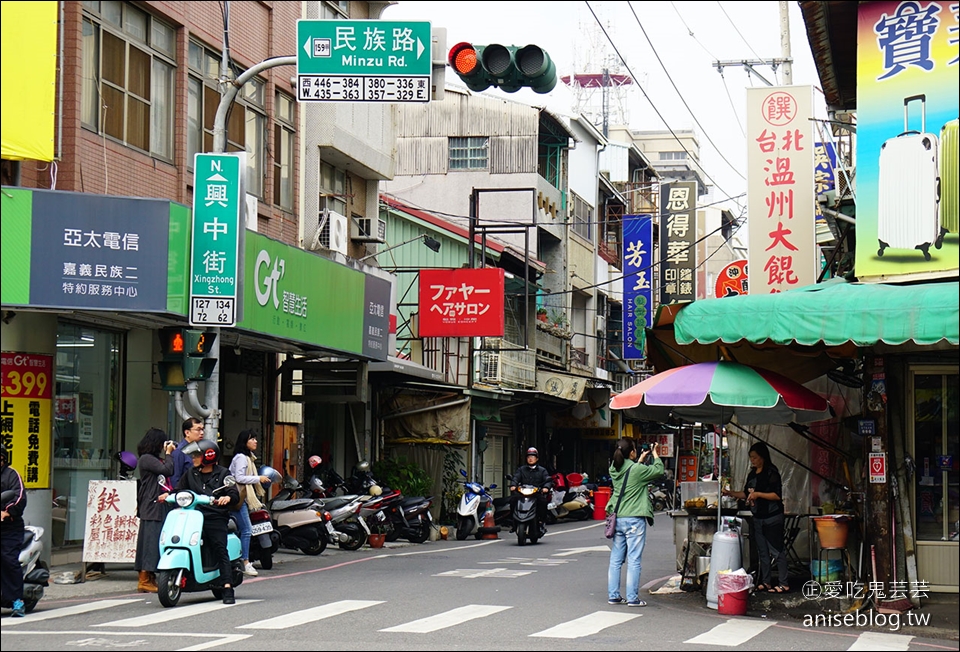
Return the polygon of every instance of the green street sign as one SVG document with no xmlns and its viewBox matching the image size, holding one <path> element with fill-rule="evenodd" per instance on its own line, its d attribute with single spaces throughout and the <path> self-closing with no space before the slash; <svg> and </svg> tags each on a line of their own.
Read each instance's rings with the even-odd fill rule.
<svg viewBox="0 0 960 652">
<path fill-rule="evenodd" d="M 242 223 L 244 197 L 242 177 L 245 154 L 207 154 L 199 153 L 195 155 L 194 174 L 193 221 L 191 246 L 190 297 L 189 323 L 193 326 L 210 326 L 233 327 L 237 321 L 241 242 L 245 230 Z"/>
<path fill-rule="evenodd" d="M 298 45 L 297 58 L 298 100 L 321 102 L 429 102 L 431 93 L 432 51 L 430 22 L 363 20 L 297 20 Z"/>
</svg>

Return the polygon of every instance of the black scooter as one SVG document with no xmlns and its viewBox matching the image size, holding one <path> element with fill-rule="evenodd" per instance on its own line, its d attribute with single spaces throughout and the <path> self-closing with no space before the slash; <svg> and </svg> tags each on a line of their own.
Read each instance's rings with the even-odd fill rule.
<svg viewBox="0 0 960 652">
<path fill-rule="evenodd" d="M 520 495 L 513 509 L 513 518 L 519 545 L 524 546 L 528 539 L 531 544 L 536 544 L 541 537 L 546 533 L 545 525 L 539 520 L 537 506 L 541 498 L 542 489 L 532 485 L 521 485 L 515 491 Z"/>
</svg>

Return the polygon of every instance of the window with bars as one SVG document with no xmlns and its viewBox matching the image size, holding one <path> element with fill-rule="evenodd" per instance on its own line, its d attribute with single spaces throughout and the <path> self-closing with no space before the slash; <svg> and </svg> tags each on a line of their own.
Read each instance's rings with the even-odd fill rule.
<svg viewBox="0 0 960 652">
<path fill-rule="evenodd" d="M 666 152 L 660 152 L 658 156 L 659 160 L 685 160 L 687 157 L 687 151 L 668 151 Z"/>
<path fill-rule="evenodd" d="M 293 175 L 294 169 L 295 127 L 295 102 L 293 98 L 283 93 L 277 92 L 275 97 L 274 150 L 274 160 L 273 203 L 283 209 L 293 211 L 294 193 Z"/>
<path fill-rule="evenodd" d="M 576 194 L 571 192 L 571 219 L 573 231 L 582 237 L 592 242 L 592 238 L 593 208 L 585 201 Z"/>
<path fill-rule="evenodd" d="M 82 23 L 82 65 L 81 122 L 86 127 L 132 147 L 166 160 L 173 159 L 173 130 L 175 91 L 175 33 L 174 28 L 127 2 L 111 1 L 98 2 L 85 0 Z"/>
<path fill-rule="evenodd" d="M 346 172 L 327 163 L 321 162 L 320 167 L 320 189 L 321 195 L 320 208 L 325 209 L 343 215 L 347 215 L 346 200 Z"/>
<path fill-rule="evenodd" d="M 255 78 L 245 84 L 238 96 L 227 122 L 227 152 L 245 151 L 247 155 L 246 192 L 265 200 L 266 146 L 265 81 Z M 213 131 L 215 118 L 220 99 L 218 84 L 220 73 L 220 56 L 197 42 L 189 43 L 188 63 L 190 74 L 188 80 L 188 113 L 187 117 L 188 137 L 188 167 L 192 170 L 194 155 L 199 152 L 208 152 L 213 150 Z"/>
<path fill-rule="evenodd" d="M 449 170 L 479 170 L 488 168 L 488 137 L 449 137 Z"/>
</svg>

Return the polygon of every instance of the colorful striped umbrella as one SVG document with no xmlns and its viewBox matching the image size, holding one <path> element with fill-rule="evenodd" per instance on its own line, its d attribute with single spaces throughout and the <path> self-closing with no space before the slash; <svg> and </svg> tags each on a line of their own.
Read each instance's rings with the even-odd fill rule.
<svg viewBox="0 0 960 652">
<path fill-rule="evenodd" d="M 723 424 L 736 417 L 739 424 L 750 425 L 766 424 L 807 423 L 830 418 L 829 406 L 824 398 L 800 384 L 772 371 L 732 362 L 720 361 L 693 364 L 670 369 L 651 377 L 615 396 L 610 403 L 611 409 L 632 410 L 636 418 L 654 421 L 664 421 L 671 416 L 689 421 Z"/>
</svg>

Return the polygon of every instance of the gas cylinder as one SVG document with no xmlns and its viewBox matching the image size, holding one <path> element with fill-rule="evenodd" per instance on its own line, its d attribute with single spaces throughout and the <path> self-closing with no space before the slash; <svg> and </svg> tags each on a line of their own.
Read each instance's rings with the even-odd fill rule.
<svg viewBox="0 0 960 652">
<path fill-rule="evenodd" d="M 724 570 L 734 571 L 742 567 L 740 539 L 738 523 L 740 519 L 722 519 L 721 529 L 713 536 L 710 557 L 710 566 L 707 589 L 707 606 L 712 609 L 718 609 L 717 578 L 717 573 Z"/>
</svg>

